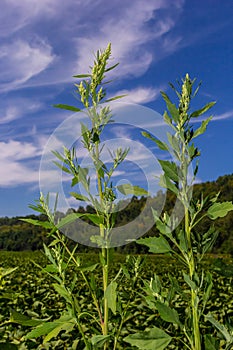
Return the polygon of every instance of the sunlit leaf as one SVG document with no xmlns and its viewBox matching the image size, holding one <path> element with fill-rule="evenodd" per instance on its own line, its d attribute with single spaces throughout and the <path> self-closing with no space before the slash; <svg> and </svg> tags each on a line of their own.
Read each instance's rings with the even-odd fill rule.
<svg viewBox="0 0 233 350">
<path fill-rule="evenodd" d="M 202 108 L 194 112 L 190 115 L 190 118 L 194 118 L 198 117 L 203 114 L 207 111 L 213 106 L 214 106 L 216 102 L 211 102 L 207 104 Z"/>
<path fill-rule="evenodd" d="M 162 330 L 156 327 L 154 327 L 147 331 L 137 333 L 130 335 L 124 338 L 124 342 L 125 341 L 131 344 L 131 346 L 135 346 L 140 349 L 143 350 L 162 350 L 166 348 L 171 341 L 172 339 L 169 335 Z"/>
<path fill-rule="evenodd" d="M 178 312 L 174 309 L 171 308 L 167 305 L 159 301 L 157 301 L 155 305 L 160 315 L 160 316 L 164 321 L 172 323 L 179 325 L 180 325 L 180 322 Z"/>
<path fill-rule="evenodd" d="M 215 203 L 208 209 L 207 214 L 210 219 L 214 220 L 218 218 L 219 217 L 225 217 L 228 213 L 229 212 L 233 210 L 233 206 L 232 202 L 228 201 L 227 202 L 219 203 Z"/>
<path fill-rule="evenodd" d="M 122 184 L 124 185 L 120 185 L 116 186 L 117 188 L 122 194 L 127 195 L 131 194 L 137 196 L 144 195 L 148 195 L 148 192 L 144 189 L 138 186 L 134 186 L 129 184 Z"/>
<path fill-rule="evenodd" d="M 152 237 L 142 238 L 138 240 L 137 241 L 138 244 L 147 245 L 145 246 L 149 247 L 149 252 L 154 253 L 160 254 L 161 253 L 166 253 L 172 251 L 172 250 L 169 244 L 165 238 L 161 236 L 159 237 Z"/>
<path fill-rule="evenodd" d="M 95 348 L 103 348 L 103 346 L 106 342 L 107 341 L 110 339 L 110 335 L 95 335 L 91 338 L 91 342 L 94 347 L 95 345 Z"/>
<path fill-rule="evenodd" d="M 108 286 L 105 292 L 105 296 L 107 300 L 108 306 L 115 315 L 116 313 L 116 308 L 117 304 L 116 303 L 117 297 L 117 293 L 116 291 L 117 287 L 117 283 L 114 281 L 108 285 Z"/>
</svg>

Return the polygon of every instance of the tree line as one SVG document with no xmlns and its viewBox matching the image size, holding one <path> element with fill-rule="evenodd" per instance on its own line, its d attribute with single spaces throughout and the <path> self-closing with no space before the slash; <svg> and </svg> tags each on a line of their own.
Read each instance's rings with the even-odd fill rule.
<svg viewBox="0 0 233 350">
<path fill-rule="evenodd" d="M 33 251 L 43 249 L 43 242 L 48 244 L 50 239 L 45 229 L 22 221 L 20 217 L 2 217 L 0 220 L 0 250 L 17 251 L 31 250 Z M 116 226 L 123 226 L 132 221 L 132 229 L 136 234 L 145 231 L 150 214 L 150 207 L 158 208 L 162 205 L 165 211 L 172 212 L 176 201 L 175 197 L 170 191 L 164 192 L 160 190 L 155 197 L 139 197 L 134 196 L 127 201 L 122 201 L 121 206 L 123 209 L 118 212 L 116 216 Z M 233 174 L 229 175 L 220 176 L 216 181 L 210 181 L 203 183 L 195 184 L 193 190 L 193 198 L 201 198 L 202 193 L 211 197 L 219 193 L 219 201 L 233 201 Z M 233 254 L 233 212 L 230 212 L 226 217 L 217 219 L 214 226 L 218 229 L 219 233 L 216 243 L 212 250 L 212 253 L 221 254 Z M 147 248 L 133 242 L 129 244 L 115 248 L 118 252 L 127 253 L 133 253 L 138 254 L 147 252 Z M 206 217 L 197 228 L 199 234 L 206 232 L 211 225 L 211 220 Z M 94 212 L 94 210 L 89 204 L 86 208 L 80 206 L 76 211 L 81 213 Z M 154 224 L 150 230 L 145 233 L 144 238 L 148 235 L 158 235 L 158 230 Z M 85 235 L 91 226 L 83 224 L 79 230 L 79 235 Z M 24 218 L 31 218 L 41 220 L 47 219 L 42 215 L 29 215 Z M 80 244 L 79 249 L 84 252 L 96 249 Z M 68 213 L 57 212 L 57 218 L 62 218 Z M 134 223 L 134 219 L 138 217 L 143 210 L 141 218 Z M 72 234 L 68 235 L 70 238 L 70 245 L 74 244 L 72 240 Z M 73 208 L 68 210 L 76 212 Z"/>
</svg>

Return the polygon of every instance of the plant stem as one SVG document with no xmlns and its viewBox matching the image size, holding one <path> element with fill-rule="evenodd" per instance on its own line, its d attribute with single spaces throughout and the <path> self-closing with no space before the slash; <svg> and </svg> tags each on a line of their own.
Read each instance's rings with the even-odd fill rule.
<svg viewBox="0 0 233 350">
<path fill-rule="evenodd" d="M 102 334 L 105 336 L 109 335 L 108 334 L 108 316 L 109 318 L 108 309 L 108 302 L 106 296 L 106 290 L 108 286 L 108 280 L 109 258 L 109 251 L 108 247 L 102 247 L 102 252 L 103 263 L 102 267 L 103 283 L 103 299 L 104 317 L 103 321 L 101 325 L 102 329 Z M 100 203 L 102 209 L 103 205 L 103 191 L 101 179 L 98 169 L 96 169 L 97 177 L 98 191 L 100 199 Z M 100 232 L 100 237 L 102 237 L 105 241 L 105 229 L 104 225 L 100 224 L 99 226 Z M 96 159 L 99 159 L 99 150 L 98 143 L 96 143 L 95 148 L 96 155 Z M 107 350 L 108 346 L 108 342 L 104 342 L 104 350 Z"/>
<path fill-rule="evenodd" d="M 193 350 L 201 350 L 200 331 L 199 327 L 198 306 L 198 293 L 196 289 L 191 289 L 191 310 L 192 314 L 193 334 L 194 341 L 191 345 Z M 188 208 L 185 208 L 185 230 L 188 246 L 189 253 L 188 254 L 189 276 L 192 282 L 193 278 L 196 268 L 191 239 L 190 221 Z"/>
</svg>

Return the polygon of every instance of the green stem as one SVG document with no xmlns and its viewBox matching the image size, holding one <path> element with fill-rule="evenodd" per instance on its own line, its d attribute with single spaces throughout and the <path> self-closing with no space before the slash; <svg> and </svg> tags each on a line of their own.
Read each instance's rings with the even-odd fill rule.
<svg viewBox="0 0 233 350">
<path fill-rule="evenodd" d="M 103 263 L 102 267 L 103 281 L 103 297 L 104 319 L 102 323 L 101 324 L 102 330 L 102 334 L 105 336 L 109 335 L 108 334 L 108 320 L 109 316 L 108 311 L 108 302 L 106 296 L 106 290 L 108 286 L 108 280 L 109 258 L 109 251 L 108 247 L 102 247 L 102 251 Z M 99 174 L 98 169 L 96 169 L 97 179 L 99 198 L 100 196 L 100 204 L 102 208 L 103 200 L 103 190 L 102 185 L 101 178 Z M 100 235 L 104 240 L 105 238 L 105 229 L 104 227 L 101 223 L 99 227 L 100 231 Z M 96 159 L 99 159 L 99 150 L 98 143 L 96 143 L 95 148 L 96 155 Z M 104 350 L 107 350 L 108 346 L 108 342 L 107 341 L 104 345 Z"/>
<path fill-rule="evenodd" d="M 191 289 L 191 310 L 192 314 L 193 334 L 194 341 L 191 345 L 193 350 L 201 350 L 200 331 L 199 326 L 198 307 L 197 298 L 198 298 L 197 294 L 197 290 Z M 190 221 L 188 208 L 185 208 L 185 229 L 188 246 L 189 254 L 188 252 L 189 275 L 191 282 L 193 279 L 193 277 L 196 269 L 191 238 Z"/>
</svg>

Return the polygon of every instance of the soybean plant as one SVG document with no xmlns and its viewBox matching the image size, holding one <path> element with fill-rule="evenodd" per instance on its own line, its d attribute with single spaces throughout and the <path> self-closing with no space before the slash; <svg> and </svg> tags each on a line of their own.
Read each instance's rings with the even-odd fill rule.
<svg viewBox="0 0 233 350">
<path fill-rule="evenodd" d="M 62 331 L 74 333 L 75 328 L 78 332 L 72 348 L 89 350 L 98 348 L 107 349 L 117 349 L 119 339 L 124 322 L 128 316 L 127 309 L 134 296 L 135 286 L 138 277 L 141 264 L 140 258 L 129 257 L 114 278 L 110 279 L 111 253 L 111 233 L 115 223 L 117 190 L 125 194 L 124 185 L 114 187 L 112 181 L 113 174 L 127 156 L 129 149 L 118 148 L 114 150 L 108 150 L 111 157 L 110 165 L 104 163 L 102 156 L 104 146 L 101 142 L 101 138 L 104 128 L 113 121 L 109 102 L 120 97 L 106 99 L 106 74 L 117 66 L 117 64 L 109 67 L 108 63 L 111 55 L 111 45 L 109 44 L 105 50 L 97 52 L 94 63 L 90 73 L 75 76 L 79 81 L 76 85 L 76 90 L 84 109 L 84 113 L 87 113 L 91 126 L 81 124 L 82 143 L 88 154 L 95 172 L 97 193 L 92 193 L 90 168 L 82 165 L 75 148 L 69 149 L 64 146 L 64 155 L 54 150 L 56 165 L 67 174 L 71 175 L 71 186 L 78 189 L 70 193 L 75 199 L 91 204 L 94 211 L 85 214 L 77 212 L 70 213 L 60 220 L 56 220 L 57 203 L 58 197 L 55 203 L 54 211 L 50 209 L 49 197 L 42 194 L 37 204 L 30 207 L 46 216 L 48 221 L 43 221 L 28 219 L 26 221 L 36 225 L 40 225 L 49 230 L 49 234 L 52 240 L 48 246 L 44 245 L 44 251 L 50 263 L 42 270 L 54 280 L 53 286 L 58 294 L 65 300 L 66 308 L 59 319 L 50 321 L 40 320 L 27 320 L 23 322 L 17 315 L 12 317 L 12 321 L 37 327 L 25 336 L 27 340 L 40 336 L 44 336 L 44 343 L 58 335 Z M 78 252 L 78 244 L 71 248 L 67 237 L 61 233 L 65 227 L 80 218 L 88 220 L 98 229 L 99 234 L 95 234 L 89 238 L 100 250 L 98 263 L 90 264 L 84 264 Z M 78 107 L 61 104 L 54 106 L 74 112 L 82 112 Z M 89 295 L 85 300 L 86 293 L 79 292 L 78 287 L 81 278 L 85 284 Z M 127 194 L 131 193 L 137 195 L 137 191 L 145 192 L 137 186 L 127 186 Z M 127 294 L 123 287 L 127 279 L 129 285 L 127 299 L 122 302 L 122 293 Z M 99 266 L 102 271 L 102 287 L 99 283 L 98 276 Z M 88 318 L 90 327 L 86 327 Z M 80 232 L 75 232 L 77 237 Z M 91 296 L 92 306 L 89 301 Z"/>
<path fill-rule="evenodd" d="M 198 164 L 197 159 L 200 155 L 200 150 L 194 144 L 194 139 L 205 132 L 212 117 L 203 120 L 198 128 L 193 127 L 194 123 L 216 103 L 211 101 L 201 109 L 191 112 L 191 100 L 197 94 L 199 87 L 193 92 L 195 80 L 191 80 L 188 73 L 182 81 L 181 91 L 179 91 L 171 84 L 172 88 L 178 97 L 178 106 L 171 101 L 167 94 L 161 93 L 168 109 L 164 114 L 164 120 L 171 130 L 167 135 L 167 143 L 146 132 L 142 132 L 144 136 L 154 142 L 160 150 L 165 151 L 168 157 L 159 161 L 163 172 L 160 178 L 160 185 L 173 193 L 177 199 L 177 203 L 171 215 L 166 211 L 161 217 L 154 209 L 153 213 L 156 226 L 159 232 L 159 236 L 139 239 L 137 243 L 148 246 L 150 252 L 158 254 L 166 254 L 175 258 L 177 262 L 183 266 L 183 286 L 174 276 L 169 276 L 170 282 L 170 288 L 163 287 L 159 276 L 155 274 L 150 282 L 145 282 L 146 301 L 149 307 L 154 309 L 161 316 L 161 324 L 166 327 L 166 331 L 157 327 L 126 337 L 125 341 L 141 349 L 151 349 L 161 350 L 167 347 L 172 340 L 181 348 L 186 348 L 190 350 L 213 349 L 219 349 L 220 339 L 225 345 L 224 349 L 230 349 L 233 342 L 232 330 L 219 323 L 211 313 L 206 313 L 206 304 L 210 301 L 211 289 L 214 283 L 211 273 L 202 268 L 201 262 L 206 253 L 214 244 L 218 234 L 212 224 L 206 232 L 199 232 L 198 225 L 206 216 L 213 221 L 219 217 L 224 217 L 229 211 L 233 210 L 232 202 L 218 203 L 218 195 L 211 197 L 192 198 L 192 190 L 198 170 Z M 218 330 L 213 335 L 207 332 L 211 323 Z M 174 306 L 181 297 L 181 305 L 185 305 L 183 312 Z M 177 337 L 171 335 L 175 333 L 181 335 Z M 184 218 L 181 222 L 181 213 Z"/>
</svg>

